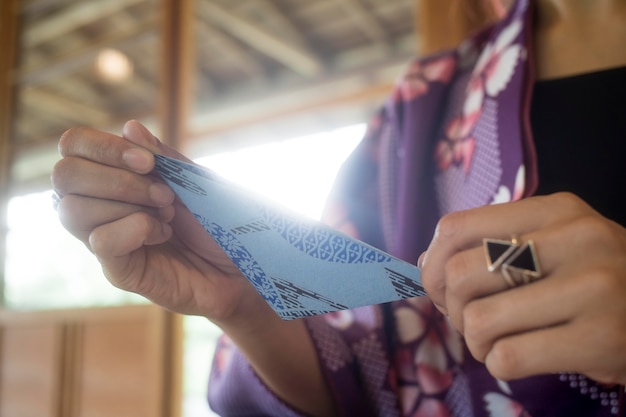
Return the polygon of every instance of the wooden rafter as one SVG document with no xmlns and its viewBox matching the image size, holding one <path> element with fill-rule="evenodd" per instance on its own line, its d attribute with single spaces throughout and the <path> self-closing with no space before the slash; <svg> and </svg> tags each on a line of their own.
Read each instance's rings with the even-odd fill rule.
<svg viewBox="0 0 626 417">
<path fill-rule="evenodd" d="M 143 0 L 120 0 L 116 1 L 102 0 L 89 0 L 91 1 L 76 2 L 54 15 L 39 23 L 30 29 L 24 32 L 23 39 L 25 48 L 30 48 L 42 43 L 71 32 L 75 29 L 119 12 Z"/>
<path fill-rule="evenodd" d="M 266 121 L 292 118 L 313 120 L 325 106 L 335 106 L 332 119 L 341 112 L 336 105 L 357 109 L 352 114 L 364 114 L 395 78 L 389 71 L 380 72 L 372 69 L 392 63 L 400 65 L 414 55 L 415 39 L 411 30 L 415 0 L 249 0 L 243 1 L 218 0 L 6 0 L 15 2 L 27 41 L 22 43 L 20 67 L 8 74 L 17 89 L 20 111 L 14 115 L 12 153 L 24 167 L 39 164 L 38 153 L 54 152 L 60 131 L 78 123 L 117 132 L 126 118 L 133 117 L 149 124 L 167 140 L 204 139 L 201 133 L 212 132 L 219 143 L 250 128 L 275 125 Z M 134 66 L 134 78 L 122 87 L 105 85 L 92 68 L 97 52 L 106 46 L 118 49 L 130 56 Z M 191 40 L 181 42 L 175 28 L 162 25 L 159 18 L 167 19 L 167 8 L 182 2 L 192 2 L 191 19 L 184 19 L 184 28 L 192 32 Z M 29 177 L 15 179 L 34 185 Z M 159 46 L 161 42 L 172 42 L 168 48 Z M 193 110 L 187 109 L 189 98 L 193 101 Z M 161 122 L 168 133 L 159 132 Z M 182 46 L 187 52 L 175 51 Z M 185 142 L 176 144 L 184 149 Z"/>
<path fill-rule="evenodd" d="M 298 89 L 289 88 L 275 91 L 272 95 L 261 97 L 248 101 L 239 100 L 235 97 L 226 98 L 218 105 L 196 115 L 191 123 L 191 139 L 213 135 L 244 126 L 257 124 L 284 117 L 340 104 L 345 105 L 351 102 L 357 102 L 365 98 L 378 98 L 382 101 L 384 96 L 390 92 L 394 81 L 406 63 L 406 59 L 398 58 L 372 68 L 366 72 L 357 70 L 349 70 L 342 74 L 326 78 Z"/>
<path fill-rule="evenodd" d="M 288 17 L 277 7 L 275 3 L 270 0 L 256 0 L 253 2 L 244 2 L 240 8 L 246 7 L 261 11 L 265 15 L 269 16 L 272 21 L 272 25 L 276 27 L 282 33 L 284 33 L 284 37 L 294 44 L 304 48 L 310 51 L 309 43 L 306 37 L 293 21 Z"/>
<path fill-rule="evenodd" d="M 363 5 L 359 0 L 338 0 L 338 3 L 342 5 L 349 15 L 353 16 L 358 23 L 362 31 L 368 35 L 374 42 L 382 42 L 386 40 L 387 36 L 386 31 L 380 23 L 376 19 Z"/>
<path fill-rule="evenodd" d="M 135 47 L 139 44 L 154 41 L 157 35 L 155 21 L 151 20 L 142 24 L 128 27 L 126 30 L 118 33 L 114 36 L 92 42 L 77 50 L 71 50 L 67 53 L 41 63 L 38 65 L 25 68 L 18 72 L 16 82 L 23 86 L 30 86 L 43 84 L 59 77 L 63 77 L 71 73 L 87 66 L 92 65 L 98 53 L 103 49 L 108 47 L 112 47 L 123 51 Z"/>
<path fill-rule="evenodd" d="M 41 88 L 27 88 L 22 90 L 21 96 L 25 104 L 34 109 L 57 117 L 70 122 L 71 125 L 81 124 L 85 124 L 93 126 L 105 126 L 110 119 L 110 115 L 108 112 L 70 100 L 58 94 L 51 93 Z"/>
<path fill-rule="evenodd" d="M 310 77 L 318 75 L 323 71 L 324 66 L 322 61 L 311 52 L 300 46 L 296 46 L 287 40 L 270 33 L 261 26 L 238 15 L 212 2 L 202 2 L 203 15 L 214 24 L 259 51 L 282 63 L 297 73 Z"/>
<path fill-rule="evenodd" d="M 197 35 L 199 38 L 196 42 L 203 43 L 203 39 L 210 39 L 220 45 L 222 50 L 228 50 L 228 54 L 235 56 L 237 60 L 241 62 L 242 68 L 251 74 L 262 75 L 265 71 L 264 67 L 248 53 L 231 37 L 225 34 L 224 32 L 217 29 L 205 19 L 200 18 L 196 24 Z M 204 64 L 200 62 L 199 65 L 201 66 Z M 211 51 L 212 55 L 215 51 Z"/>
</svg>

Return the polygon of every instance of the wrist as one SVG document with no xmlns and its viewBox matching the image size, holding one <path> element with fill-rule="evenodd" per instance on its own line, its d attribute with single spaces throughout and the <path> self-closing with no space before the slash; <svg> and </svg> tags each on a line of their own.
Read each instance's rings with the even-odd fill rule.
<svg viewBox="0 0 626 417">
<path fill-rule="evenodd" d="M 268 335 L 274 334 L 282 328 L 287 322 L 281 319 L 265 301 L 259 299 L 259 302 L 241 303 L 245 306 L 238 309 L 227 317 L 223 317 L 218 319 L 206 317 L 216 325 L 233 340 L 259 340 L 264 338 Z"/>
</svg>

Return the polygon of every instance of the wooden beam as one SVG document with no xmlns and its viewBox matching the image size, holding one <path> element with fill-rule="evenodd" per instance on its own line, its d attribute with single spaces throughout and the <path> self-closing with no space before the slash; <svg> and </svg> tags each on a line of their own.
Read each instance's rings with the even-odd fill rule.
<svg viewBox="0 0 626 417">
<path fill-rule="evenodd" d="M 362 31 L 366 33 L 373 41 L 379 42 L 383 42 L 387 39 L 387 34 L 384 28 L 366 8 L 362 4 L 359 0 L 338 0 L 338 1 L 353 19 L 357 21 Z"/>
<path fill-rule="evenodd" d="M 272 22 L 272 26 L 280 29 L 280 32 L 286 34 L 285 38 L 289 39 L 293 44 L 304 48 L 310 51 L 308 42 L 305 35 L 298 29 L 295 23 L 291 20 L 270 0 L 257 0 L 254 2 L 245 2 L 241 4 L 241 7 L 253 7 L 255 11 L 260 12 L 270 18 Z"/>
<path fill-rule="evenodd" d="M 24 48 L 28 49 L 57 37 L 71 32 L 80 27 L 114 14 L 144 0 L 119 0 L 115 1 L 105 0 L 89 0 L 91 1 L 75 2 L 62 11 L 41 21 L 28 30 L 24 32 Z"/>
<path fill-rule="evenodd" d="M 3 47 L 3 57 L 0 61 L 0 308 L 5 304 L 4 292 L 5 284 L 6 240 L 8 231 L 7 221 L 10 178 L 10 172 L 12 149 L 12 137 L 14 107 L 14 87 L 11 81 L 11 74 L 16 64 L 18 28 L 18 0 L 1 0 L 0 5 L 0 37 Z"/>
<path fill-rule="evenodd" d="M 228 54 L 234 56 L 241 64 L 241 68 L 253 75 L 265 75 L 265 70 L 261 64 L 245 51 L 243 47 L 232 38 L 214 27 L 205 19 L 196 19 L 196 27 L 198 39 L 195 41 L 200 45 L 204 44 L 209 39 L 217 44 L 220 49 L 228 51 Z M 211 50 L 206 54 L 214 55 L 217 51 Z M 199 63 L 200 67 L 204 64 L 203 59 Z"/>
<path fill-rule="evenodd" d="M 91 126 L 105 126 L 110 119 L 109 113 L 66 98 L 58 94 L 52 93 L 42 88 L 28 88 L 20 90 L 22 98 L 27 105 L 32 108 L 37 108 L 63 120 L 70 122 L 68 125 L 85 124 Z"/>
<path fill-rule="evenodd" d="M 70 52 L 63 55 L 52 58 L 41 64 L 36 66 L 32 66 L 19 70 L 16 77 L 16 82 L 24 86 L 31 86 L 45 83 L 55 78 L 64 76 L 93 64 L 98 53 L 104 48 L 111 47 L 124 51 L 155 39 L 158 35 L 155 21 L 149 21 L 139 25 L 134 25 L 118 33 L 113 37 L 103 39 L 90 43 L 82 48 Z"/>
<path fill-rule="evenodd" d="M 219 103 L 198 112 L 192 121 L 190 136 L 191 140 L 201 139 L 253 125 L 265 123 L 269 121 L 283 119 L 334 106 L 351 104 L 355 106 L 366 101 L 377 99 L 381 102 L 390 92 L 397 77 L 403 70 L 406 64 L 406 57 L 395 60 L 389 60 L 382 64 L 371 65 L 367 72 L 362 69 L 354 69 L 332 77 L 327 77 L 314 83 L 308 83 L 299 88 L 293 86 L 257 97 L 245 96 L 245 101 L 235 95 L 220 99 Z"/>
<path fill-rule="evenodd" d="M 297 73 L 308 77 L 312 77 L 320 74 L 324 68 L 323 62 L 310 51 L 306 50 L 301 46 L 297 46 L 284 39 L 269 32 L 259 25 L 233 13 L 212 2 L 203 2 L 201 10 L 202 16 L 210 21 L 215 25 L 246 43 L 255 49 L 280 62 Z"/>
</svg>

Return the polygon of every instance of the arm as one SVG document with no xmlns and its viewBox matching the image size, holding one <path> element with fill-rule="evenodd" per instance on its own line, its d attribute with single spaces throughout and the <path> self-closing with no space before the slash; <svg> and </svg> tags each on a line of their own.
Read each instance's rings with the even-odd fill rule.
<svg viewBox="0 0 626 417">
<path fill-rule="evenodd" d="M 85 244 L 97 257 L 107 278 L 117 287 L 140 294 L 159 305 L 179 313 L 205 316 L 223 329 L 239 347 L 263 381 L 282 399 L 296 408 L 311 415 L 329 416 L 334 414 L 334 405 L 322 376 L 312 342 L 302 321 L 282 321 L 267 305 L 230 260 L 196 222 L 192 214 L 176 200 L 172 191 L 152 173 L 154 165 L 153 152 L 184 159 L 182 155 L 161 143 L 142 126 L 135 121 L 125 124 L 122 137 L 86 128 L 71 129 L 62 136 L 59 146 L 63 158 L 55 166 L 52 178 L 54 188 L 61 197 L 58 207 L 59 216 L 64 226 Z"/>
</svg>

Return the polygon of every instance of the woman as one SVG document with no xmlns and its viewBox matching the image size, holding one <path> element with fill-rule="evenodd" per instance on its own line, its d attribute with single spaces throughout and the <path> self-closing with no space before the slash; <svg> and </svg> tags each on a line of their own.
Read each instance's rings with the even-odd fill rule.
<svg viewBox="0 0 626 417">
<path fill-rule="evenodd" d="M 225 415 L 436 415 L 480 416 L 521 415 L 584 415 L 605 416 L 623 414 L 623 386 L 626 381 L 626 210 L 621 196 L 626 189 L 617 159 L 625 150 L 626 128 L 623 119 L 626 72 L 626 1 L 519 0 L 499 23 L 464 43 L 458 50 L 416 61 L 372 125 L 366 137 L 342 171 L 327 209 L 327 221 L 420 266 L 429 296 L 289 322 L 280 321 L 212 241 L 196 225 L 191 215 L 175 201 L 171 191 L 149 173 L 155 164 L 151 151 L 184 158 L 162 144 L 135 121 L 126 124 L 122 138 L 87 129 L 69 130 L 60 140 L 62 159 L 55 168 L 52 184 L 62 197 L 57 206 L 62 223 L 95 253 L 111 283 L 181 313 L 203 315 L 221 327 L 226 334 L 216 356 L 210 391 L 212 406 Z M 522 258 L 489 251 L 493 242 L 532 255 L 519 271 L 511 267 Z"/>
</svg>

